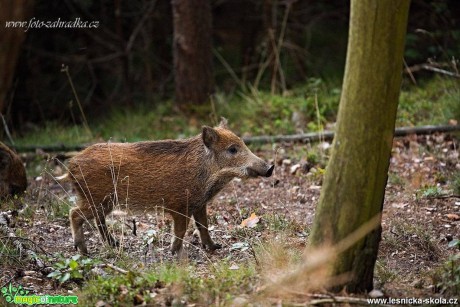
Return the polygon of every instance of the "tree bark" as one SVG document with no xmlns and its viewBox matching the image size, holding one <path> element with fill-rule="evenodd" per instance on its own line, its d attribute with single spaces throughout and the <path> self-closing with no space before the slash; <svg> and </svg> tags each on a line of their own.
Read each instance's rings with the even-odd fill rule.
<svg viewBox="0 0 460 307">
<path fill-rule="evenodd" d="M 342 94 L 339 109 L 336 134 L 333 142 L 331 158 L 327 168 L 310 240 L 312 246 L 317 247 L 326 244 L 336 244 L 344 239 L 372 218 L 379 215 L 382 210 L 393 137 L 398 100 L 402 76 L 404 44 L 410 0 L 352 0 L 348 48 Z M 350 279 L 345 286 L 348 292 L 359 292 L 370 291 L 373 287 L 373 275 L 381 234 L 381 227 L 379 223 L 379 227 L 354 244 L 351 248 L 338 255 L 332 266 L 332 274 L 337 275 L 351 272 Z M 339 290 L 336 286 L 333 290 Z"/>
<path fill-rule="evenodd" d="M 199 110 L 201 106 L 206 105 L 210 96 L 213 92 L 214 82 L 212 67 L 212 48 L 211 27 L 212 21 L 211 8 L 209 0 L 172 0 L 173 19 L 174 29 L 174 43 L 173 47 L 174 65 L 175 87 L 175 100 L 178 108 L 187 113 Z"/>
<path fill-rule="evenodd" d="M 20 28 L 6 27 L 6 21 L 25 21 L 29 16 L 33 6 L 33 1 L 23 0 L 19 0 L 15 1 L 11 0 L 0 0 L 0 22 L 2 23 L 0 26 L 0 104 L 0 113 L 3 113 L 6 107 L 8 94 L 12 84 L 16 66 L 21 50 L 22 44 L 26 36 L 26 29 Z"/>
</svg>

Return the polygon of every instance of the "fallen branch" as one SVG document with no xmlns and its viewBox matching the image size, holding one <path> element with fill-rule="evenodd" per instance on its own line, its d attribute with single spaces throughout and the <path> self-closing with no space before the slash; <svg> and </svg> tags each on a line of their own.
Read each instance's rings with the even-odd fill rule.
<svg viewBox="0 0 460 307">
<path fill-rule="evenodd" d="M 243 137 L 243 140 L 248 144 L 261 144 L 268 143 L 291 142 L 307 142 L 330 141 L 334 138 L 334 131 L 324 131 L 322 132 L 316 132 L 300 134 L 269 136 L 268 135 L 248 137 Z M 89 146 L 91 144 L 75 145 L 67 145 L 63 144 L 53 145 L 34 145 L 14 146 L 11 144 L 7 144 L 18 152 L 32 152 L 41 151 L 45 153 L 54 152 L 61 152 L 59 157 L 64 159 L 72 156 L 75 154 L 65 154 L 65 152 L 74 151 L 79 151 Z M 422 135 L 431 134 L 436 132 L 440 133 L 460 131 L 460 125 L 442 125 L 438 126 L 429 125 L 427 126 L 395 128 L 395 137 L 400 137 L 415 134 Z"/>
<path fill-rule="evenodd" d="M 123 274 L 127 274 L 130 272 L 128 271 L 123 269 L 109 263 L 103 263 L 105 264 L 101 264 L 100 267 L 107 267 L 113 270 Z"/>
<path fill-rule="evenodd" d="M 324 141 L 331 141 L 334 136 L 334 131 L 325 131 L 321 132 L 312 133 L 289 135 L 267 136 L 261 136 L 247 137 L 242 139 L 248 144 L 253 143 L 267 143 L 290 142 L 315 142 L 323 140 Z M 431 134 L 437 132 L 449 132 L 460 131 L 460 125 L 448 125 L 434 126 L 428 125 L 430 126 L 408 127 L 395 128 L 395 137 L 400 137 L 409 135 L 414 134 Z"/>
<path fill-rule="evenodd" d="M 351 304 L 364 305 L 368 306 L 369 304 L 368 298 L 351 297 L 343 296 L 335 296 L 328 294 L 307 294 L 308 298 L 309 297 L 313 299 L 305 304 L 310 305 L 335 304 L 339 303 L 342 304 Z M 391 306 L 389 305 L 385 305 L 381 305 L 378 306 Z"/>
<path fill-rule="evenodd" d="M 443 69 L 441 69 L 432 65 L 426 64 L 418 64 L 420 65 L 416 65 L 406 68 L 405 70 L 406 72 L 411 74 L 414 72 L 416 72 L 422 70 L 426 70 L 438 73 L 452 77 L 456 78 L 460 78 L 460 74 L 455 72 L 448 71 Z"/>
<path fill-rule="evenodd" d="M 444 195 L 434 196 L 426 197 L 429 199 L 443 199 L 456 198 L 460 198 L 460 195 L 452 194 L 448 194 L 450 195 Z"/>
<path fill-rule="evenodd" d="M 336 304 L 338 303 L 343 304 L 347 304 L 364 305 L 368 307 L 369 303 L 367 299 L 362 299 L 350 297 L 332 297 L 334 298 L 315 299 L 310 301 L 305 304 L 308 306 L 320 305 L 327 304 Z M 379 305 L 382 306 L 389 306 L 387 305 Z"/>
</svg>

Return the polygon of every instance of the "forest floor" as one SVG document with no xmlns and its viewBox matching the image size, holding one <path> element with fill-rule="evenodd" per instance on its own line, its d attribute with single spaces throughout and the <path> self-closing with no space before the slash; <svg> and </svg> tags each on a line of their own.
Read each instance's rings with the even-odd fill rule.
<svg viewBox="0 0 460 307">
<path fill-rule="evenodd" d="M 29 249 L 35 252 L 39 261 L 13 253 L 5 254 L 8 239 L 3 237 L 0 288 L 10 284 L 20 285 L 31 293 L 38 294 L 96 296 L 86 301 L 100 306 L 141 304 L 147 301 L 159 305 L 198 305 L 212 304 L 243 305 L 255 301 L 254 295 L 266 297 L 266 304 L 293 302 L 309 303 L 313 299 L 308 293 L 296 290 L 288 296 L 263 291 L 285 268 L 275 260 L 284 259 L 293 263 L 302 261 L 320 194 L 321 184 L 330 144 L 283 144 L 259 146 L 254 153 L 277 164 L 273 177 L 243 181 L 234 179 L 208 207 L 211 235 L 223 248 L 212 252 L 203 251 L 191 227 L 186 237 L 189 260 L 185 265 L 186 271 L 196 277 L 194 281 L 214 279 L 223 284 L 214 286 L 189 283 L 179 289 L 160 277 L 132 293 L 125 287 L 135 287 L 136 281 L 130 280 L 129 271 L 137 275 L 160 266 L 167 267 L 179 265 L 169 251 L 171 224 L 168 215 L 148 213 L 142 216 L 127 217 L 116 213 L 109 221 L 111 228 L 121 240 L 123 250 L 113 250 L 101 244 L 100 237 L 93 226 L 86 225 L 86 237 L 93 262 L 74 258 L 84 276 L 80 277 L 70 262 L 75 253 L 69 227 L 68 214 L 69 204 L 75 201 L 75 194 L 69 186 L 57 184 L 51 177 L 61 175 L 66 169 L 52 160 L 36 160 L 29 163 L 28 170 L 30 174 L 44 171 L 41 175 L 29 178 L 30 186 L 23 202 L 28 207 L 10 222 L 10 227 Z M 394 298 L 415 297 L 425 298 L 434 297 L 452 298 L 459 293 L 459 263 L 452 260 L 459 250 L 453 243 L 460 238 L 460 199 L 458 193 L 460 166 L 458 140 L 446 134 L 428 136 L 412 136 L 395 139 L 393 149 L 382 219 L 383 233 L 375 272 L 374 295 Z M 85 284 L 96 275 L 115 280 L 115 275 L 124 275 L 129 277 L 113 289 L 96 292 Z M 227 279 L 233 279 L 238 271 L 245 271 L 247 279 L 226 286 Z M 225 263 L 229 276 L 218 276 L 215 268 L 218 263 Z M 132 218 L 136 221 L 137 235 L 133 235 Z M 61 283 L 57 281 L 69 272 L 68 280 Z M 202 291 L 206 299 L 201 298 L 191 291 Z M 285 293 L 292 287 L 284 283 Z M 53 272 L 57 272 L 54 278 L 46 276 Z M 123 303 L 119 302 L 127 297 L 130 301 Z"/>
</svg>

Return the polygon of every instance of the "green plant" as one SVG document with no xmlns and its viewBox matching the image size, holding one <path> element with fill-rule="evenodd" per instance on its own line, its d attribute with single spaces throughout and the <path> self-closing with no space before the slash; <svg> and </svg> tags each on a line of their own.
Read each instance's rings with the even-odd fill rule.
<svg viewBox="0 0 460 307">
<path fill-rule="evenodd" d="M 288 219 L 286 216 L 277 214 L 268 214 L 263 217 L 263 221 L 265 221 L 269 230 L 277 232 L 278 231 L 286 231 L 291 233 L 300 232 L 304 232 L 304 228 L 300 224 L 293 220 Z"/>
<path fill-rule="evenodd" d="M 320 167 L 316 168 L 314 168 L 310 169 L 310 171 L 307 175 L 308 178 L 313 181 L 321 183 L 325 174 L 325 169 Z"/>
<path fill-rule="evenodd" d="M 417 199 L 418 198 L 434 198 L 439 196 L 443 194 L 443 190 L 440 187 L 436 186 L 424 186 L 416 192 Z"/>
<path fill-rule="evenodd" d="M 176 264 L 161 264 L 153 268 L 145 270 L 141 273 L 130 272 L 123 274 L 112 275 L 108 278 L 99 276 L 88 281 L 83 288 L 80 296 L 82 304 L 92 305 L 101 300 L 115 306 L 136 305 L 144 302 L 160 305 L 171 305 L 173 300 L 178 302 L 191 303 L 207 306 L 218 300 L 227 302 L 236 295 L 250 293 L 253 289 L 256 277 L 254 265 L 231 265 L 225 261 L 219 261 L 210 266 L 206 278 L 199 275 L 196 265 L 183 266 Z"/>
<path fill-rule="evenodd" d="M 397 126 L 405 126 L 435 124 L 446 124 L 449 120 L 454 119 L 460 120 L 460 105 L 458 102 L 460 99 L 460 83 L 456 80 L 452 80 L 440 77 L 436 77 L 429 80 L 423 80 L 416 85 L 411 85 L 402 90 L 400 97 L 398 108 L 397 122 Z"/>
<path fill-rule="evenodd" d="M 307 157 L 307 161 L 311 163 L 312 165 L 316 165 L 320 162 L 320 158 L 319 158 L 317 153 L 313 152 L 308 152 Z"/>
<path fill-rule="evenodd" d="M 405 183 L 403 179 L 399 174 L 391 172 L 389 172 L 388 181 L 390 183 L 397 186 L 404 186 Z"/>
<path fill-rule="evenodd" d="M 454 173 L 450 182 L 450 185 L 452 190 L 455 195 L 460 195 L 460 172 L 455 172 L 457 173 Z"/>
<path fill-rule="evenodd" d="M 398 273 L 390 269 L 385 261 L 379 260 L 377 260 L 375 267 L 375 271 L 376 279 L 379 284 L 379 287 L 383 287 L 386 283 L 392 282 L 398 275 Z"/>
<path fill-rule="evenodd" d="M 0 197 L 0 211 L 17 210 L 21 208 L 27 208 L 27 206 L 25 200 L 25 195 L 18 196 L 16 194 L 12 196 Z"/>
<path fill-rule="evenodd" d="M 145 246 L 149 246 L 150 245 L 159 242 L 159 238 L 156 230 L 152 229 L 149 229 L 142 238 Z"/>
<path fill-rule="evenodd" d="M 61 255 L 58 256 L 58 260 L 53 266 L 54 271 L 48 274 L 47 277 L 52 278 L 56 280 L 61 284 L 65 283 L 65 282 L 70 280 L 77 281 L 82 281 L 89 272 L 93 269 L 95 265 L 99 263 L 99 260 L 94 260 L 96 259 L 82 257 L 82 256 L 78 254 L 69 258 L 65 258 Z"/>
<path fill-rule="evenodd" d="M 440 269 L 435 277 L 437 281 L 436 286 L 441 293 L 446 293 L 452 295 L 460 295 L 460 253 L 450 256 Z M 458 242 L 456 244 L 458 247 Z"/>
<path fill-rule="evenodd" d="M 47 216 L 46 214 L 47 219 L 52 220 L 53 220 L 57 218 L 67 218 L 70 210 L 71 206 L 68 202 L 62 201 L 58 199 L 54 198 L 55 199 L 49 199 L 47 206 L 45 206 L 45 210 L 47 210 Z"/>
<path fill-rule="evenodd" d="M 14 259 L 19 259 L 20 254 L 17 248 L 13 245 L 12 240 L 13 239 L 6 238 L 2 238 L 4 239 L 0 239 L 0 262 L 3 264 L 7 265 L 16 263 Z"/>
</svg>

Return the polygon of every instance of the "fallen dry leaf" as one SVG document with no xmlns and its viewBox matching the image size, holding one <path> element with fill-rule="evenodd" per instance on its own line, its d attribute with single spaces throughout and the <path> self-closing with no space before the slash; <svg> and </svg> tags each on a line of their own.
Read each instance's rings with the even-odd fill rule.
<svg viewBox="0 0 460 307">
<path fill-rule="evenodd" d="M 252 213 L 250 217 L 242 221 L 241 225 L 240 226 L 244 228 L 245 227 L 251 228 L 255 227 L 260 220 L 260 218 L 254 213 Z"/>
<path fill-rule="evenodd" d="M 460 220 L 460 216 L 456 214 L 452 214 L 450 213 L 445 215 L 449 220 L 453 220 L 456 221 Z"/>
</svg>

